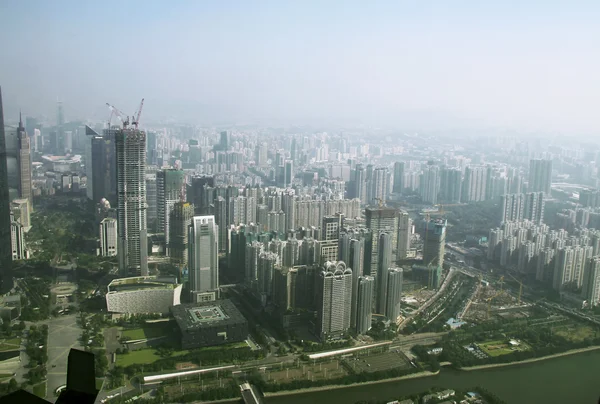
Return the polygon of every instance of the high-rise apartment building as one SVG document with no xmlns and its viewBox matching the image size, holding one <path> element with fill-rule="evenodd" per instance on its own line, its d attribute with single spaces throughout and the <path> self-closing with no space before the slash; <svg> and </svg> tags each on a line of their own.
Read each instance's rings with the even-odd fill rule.
<svg viewBox="0 0 600 404">
<path fill-rule="evenodd" d="M 158 232 L 165 234 L 165 242 L 168 247 L 170 243 L 170 235 L 169 228 L 170 214 L 175 204 L 181 200 L 185 200 L 184 189 L 185 191 L 185 178 L 183 170 L 173 169 L 164 169 L 157 171 L 156 179 L 156 195 L 157 199 L 156 203 L 157 213 L 157 226 Z"/>
<path fill-rule="evenodd" d="M 193 216 L 192 223 L 189 228 L 188 238 L 189 248 L 188 252 L 189 256 L 188 260 L 189 272 L 189 287 L 193 302 L 211 301 L 218 299 L 219 289 L 218 239 L 218 228 L 213 215 L 208 216 Z"/>
<path fill-rule="evenodd" d="M 525 200 L 524 205 L 524 213 L 523 215 L 524 219 L 529 220 L 536 224 L 542 224 L 544 219 L 545 200 L 545 196 L 543 192 L 531 192 L 524 195 Z"/>
<path fill-rule="evenodd" d="M 293 161 L 294 160 L 285 160 L 284 166 L 283 177 L 283 187 L 291 187 L 294 176 Z"/>
<path fill-rule="evenodd" d="M 0 87 L 0 275 L 1 279 L 0 294 L 4 294 L 10 291 L 13 285 L 12 273 L 11 230 L 11 220 L 7 163 L 7 157 L 5 133 L 1 89 Z"/>
<path fill-rule="evenodd" d="M 352 328 L 356 326 L 357 318 L 357 313 L 359 278 L 363 275 L 364 265 L 365 243 L 365 239 L 353 238 L 348 234 L 344 234 L 340 239 L 340 245 L 347 245 L 344 249 L 344 253 L 338 255 L 340 259 L 344 258 L 346 263 L 353 268 L 352 287 L 352 293 L 351 324 Z"/>
<path fill-rule="evenodd" d="M 372 307 L 375 279 L 370 276 L 362 276 L 358 278 L 356 301 L 357 311 L 355 325 L 355 327 L 357 334 L 366 334 L 371 327 L 372 319 Z"/>
<path fill-rule="evenodd" d="M 378 258 L 376 280 L 376 312 L 380 314 L 385 314 L 388 288 L 388 278 L 387 274 L 392 265 L 392 243 L 390 234 L 386 233 L 380 233 L 378 245 Z"/>
<path fill-rule="evenodd" d="M 156 132 L 149 131 L 147 134 L 147 165 L 158 165 L 158 155 L 157 151 L 158 147 L 158 136 Z"/>
<path fill-rule="evenodd" d="M 170 240 L 168 247 L 169 251 L 169 255 L 172 263 L 181 267 L 186 267 L 188 262 L 188 230 L 194 214 L 194 207 L 190 202 L 180 201 L 175 203 L 170 214 L 169 228 Z"/>
<path fill-rule="evenodd" d="M 445 248 L 446 231 L 447 221 L 444 219 L 433 219 L 426 223 L 426 231 L 423 248 L 423 255 L 424 265 L 428 267 L 443 267 Z"/>
<path fill-rule="evenodd" d="M 350 328 L 352 290 L 352 270 L 346 267 L 345 263 L 341 262 L 327 262 L 319 277 L 317 295 L 317 317 L 316 332 L 322 340 L 343 336 Z"/>
<path fill-rule="evenodd" d="M 146 212 L 147 220 L 147 227 L 153 232 L 158 232 L 158 205 L 157 207 L 158 197 L 157 174 L 158 170 L 158 166 L 148 166 L 146 169 L 145 179 L 146 189 L 146 196 L 147 208 Z"/>
<path fill-rule="evenodd" d="M 500 201 L 501 210 L 500 211 L 500 223 L 511 221 L 516 222 L 525 219 L 537 224 L 542 224 L 544 216 L 545 198 L 543 192 L 532 192 L 525 194 L 510 194 L 502 195 Z"/>
<path fill-rule="evenodd" d="M 379 233 L 384 232 L 389 233 L 392 238 L 392 246 L 396 247 L 397 243 L 398 217 L 396 209 L 383 206 L 381 207 L 368 207 L 365 209 L 366 223 L 366 227 L 371 230 L 373 236 L 372 249 L 371 272 L 368 273 L 375 273 L 377 270 Z"/>
<path fill-rule="evenodd" d="M 507 194 L 501 196 L 500 201 L 500 206 L 501 208 L 499 218 L 499 223 L 510 222 L 508 221 L 514 222 L 519 221 L 523 219 L 524 209 L 524 194 Z"/>
<path fill-rule="evenodd" d="M 398 225 L 397 246 L 397 250 L 396 257 L 397 261 L 407 259 L 410 248 L 410 243 L 412 231 L 412 220 L 407 212 L 399 212 L 398 217 Z"/>
<path fill-rule="evenodd" d="M 377 204 L 380 202 L 385 202 L 389 198 L 390 188 L 390 173 L 388 169 L 384 167 L 378 167 L 373 170 L 371 180 L 367 187 L 370 192 L 368 198 L 369 203 L 373 204 Z"/>
<path fill-rule="evenodd" d="M 422 174 L 420 175 L 419 188 L 421 198 L 424 203 L 428 203 L 434 205 L 438 203 L 438 197 L 440 189 L 440 171 L 438 166 L 428 165 L 423 170 Z"/>
<path fill-rule="evenodd" d="M 263 251 L 259 254 L 257 266 L 257 281 L 255 284 L 256 288 L 255 291 L 260 296 L 263 306 L 270 300 L 273 293 L 273 281 L 276 269 L 279 265 L 279 257 L 277 253 Z"/>
<path fill-rule="evenodd" d="M 100 223 L 100 256 L 117 256 L 118 252 L 118 239 L 117 224 L 117 220 L 113 218 L 104 218 Z"/>
<path fill-rule="evenodd" d="M 354 179 L 353 183 L 354 185 L 354 189 L 353 196 L 359 199 L 362 205 L 368 204 L 367 179 L 367 172 L 362 164 L 357 164 L 357 165 L 354 171 Z"/>
<path fill-rule="evenodd" d="M 325 241 L 338 240 L 340 235 L 340 232 L 343 226 L 344 216 L 340 214 L 329 216 L 324 216 L 322 222 L 321 230 L 322 232 L 321 239 Z"/>
<path fill-rule="evenodd" d="M 223 130 L 220 134 L 219 150 L 226 151 L 231 147 L 231 137 L 230 132 L 224 131 Z"/>
<path fill-rule="evenodd" d="M 594 257 L 590 257 L 587 261 L 582 291 L 582 295 L 587 300 L 589 307 L 595 307 L 600 305 L 600 259 L 599 255 Z"/>
<path fill-rule="evenodd" d="M 405 163 L 403 162 L 394 162 L 394 172 L 393 187 L 392 189 L 394 193 L 402 193 L 405 187 L 404 185 Z"/>
<path fill-rule="evenodd" d="M 440 173 L 440 187 L 439 198 L 441 202 L 451 204 L 460 203 L 461 199 L 462 179 L 462 173 L 460 169 L 456 168 L 443 168 Z"/>
<path fill-rule="evenodd" d="M 529 183 L 528 188 L 529 192 L 543 192 L 547 195 L 551 195 L 552 167 L 552 160 L 540 159 L 530 159 L 529 176 Z"/>
<path fill-rule="evenodd" d="M 263 243 L 257 241 L 253 241 L 246 244 L 245 249 L 245 270 L 244 279 L 246 284 L 251 288 L 255 287 L 257 280 L 258 262 L 258 258 L 264 247 Z"/>
<path fill-rule="evenodd" d="M 131 128 L 123 128 L 115 134 L 117 173 L 117 211 L 119 239 L 118 253 L 119 259 L 119 269 L 122 276 L 133 275 L 148 276 L 148 252 L 146 202 L 146 155 L 145 132 Z"/>
<path fill-rule="evenodd" d="M 465 174 L 462 189 L 462 195 L 461 202 L 475 202 L 484 201 L 486 196 L 487 178 L 487 174 L 488 170 L 487 167 L 481 166 L 468 166 L 465 170 Z"/>
<path fill-rule="evenodd" d="M 387 274 L 387 286 L 385 310 L 383 314 L 395 325 L 401 313 L 400 311 L 403 280 L 403 270 L 400 268 L 393 268 L 388 270 Z"/>
<path fill-rule="evenodd" d="M 573 280 L 573 267 L 575 259 L 575 253 L 574 248 L 570 246 L 566 246 L 557 250 L 556 254 L 553 281 L 553 288 L 556 290 L 561 290 Z"/>
<path fill-rule="evenodd" d="M 257 166 L 261 167 L 265 167 L 269 164 L 267 163 L 268 155 L 268 146 L 266 142 L 260 142 L 256 147 L 256 160 Z"/>
</svg>

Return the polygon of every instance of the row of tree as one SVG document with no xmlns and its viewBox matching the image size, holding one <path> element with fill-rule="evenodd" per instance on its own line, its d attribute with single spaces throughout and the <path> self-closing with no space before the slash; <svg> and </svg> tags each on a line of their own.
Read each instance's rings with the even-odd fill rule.
<svg viewBox="0 0 600 404">
<path fill-rule="evenodd" d="M 25 346 L 25 352 L 29 358 L 29 362 L 26 366 L 29 370 L 26 375 L 29 384 L 34 385 L 44 380 L 46 375 L 46 363 L 48 359 L 47 351 L 48 325 L 45 324 L 40 327 L 33 325 L 29 329 Z"/>
<path fill-rule="evenodd" d="M 126 367 L 125 372 L 130 378 L 141 372 L 156 372 L 166 370 L 175 369 L 177 363 L 182 362 L 191 362 L 199 366 L 208 366 L 229 363 L 237 363 L 259 359 L 263 357 L 262 351 L 252 351 L 250 348 L 244 347 L 242 348 L 221 348 L 205 350 L 201 349 L 192 351 L 184 355 L 173 357 L 167 357 L 156 361 L 150 364 L 133 364 Z"/>
</svg>

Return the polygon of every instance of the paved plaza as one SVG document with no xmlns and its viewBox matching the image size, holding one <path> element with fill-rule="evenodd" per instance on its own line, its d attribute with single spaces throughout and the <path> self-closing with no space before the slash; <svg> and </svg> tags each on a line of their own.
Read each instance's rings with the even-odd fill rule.
<svg viewBox="0 0 600 404">
<path fill-rule="evenodd" d="M 77 324 L 77 315 L 72 315 L 62 316 L 52 320 L 44 321 L 49 327 L 48 343 L 47 382 L 47 399 L 51 401 L 55 401 L 54 390 L 60 386 L 66 384 L 67 366 L 68 355 L 71 348 L 83 349 L 79 340 L 82 330 Z"/>
</svg>

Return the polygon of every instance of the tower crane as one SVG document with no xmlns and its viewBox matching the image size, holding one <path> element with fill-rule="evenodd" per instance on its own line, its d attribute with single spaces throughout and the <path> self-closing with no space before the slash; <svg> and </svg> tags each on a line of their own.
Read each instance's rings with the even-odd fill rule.
<svg viewBox="0 0 600 404">
<path fill-rule="evenodd" d="M 507 273 L 510 277 L 518 283 L 520 287 L 519 290 L 518 298 L 518 302 L 519 306 L 521 304 L 521 300 L 523 288 L 523 283 L 511 274 L 509 273 Z"/>
<path fill-rule="evenodd" d="M 144 98 L 142 98 L 140 105 L 137 112 L 136 111 L 134 122 L 133 120 L 132 125 L 136 128 L 134 129 L 138 129 L 138 127 L 144 103 Z"/>
<path fill-rule="evenodd" d="M 113 113 L 117 115 L 122 124 L 124 129 L 125 129 L 129 126 L 130 122 L 129 121 L 129 117 L 112 105 L 108 103 L 105 103 L 112 112 Z"/>
<path fill-rule="evenodd" d="M 498 292 L 492 296 L 486 299 L 487 305 L 487 318 L 489 319 L 490 310 L 492 301 L 498 297 L 504 294 L 504 293 L 505 292 L 501 291 L 499 292 Z"/>
</svg>

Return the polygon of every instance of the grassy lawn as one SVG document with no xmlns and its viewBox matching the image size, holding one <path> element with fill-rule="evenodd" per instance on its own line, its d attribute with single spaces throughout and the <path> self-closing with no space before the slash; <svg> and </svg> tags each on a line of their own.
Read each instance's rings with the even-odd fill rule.
<svg viewBox="0 0 600 404">
<path fill-rule="evenodd" d="M 46 394 L 46 383 L 45 381 L 33 386 L 33 394 L 41 398 L 44 398 Z"/>
<path fill-rule="evenodd" d="M 503 355 L 510 354 L 516 351 L 526 351 L 530 349 L 530 347 L 522 341 L 520 341 L 520 345 L 516 347 L 511 347 L 507 341 L 502 340 L 500 341 L 492 341 L 478 344 L 481 349 L 487 354 L 492 357 L 502 356 Z"/>
<path fill-rule="evenodd" d="M 135 340 L 142 339 L 146 338 L 144 331 L 145 330 L 141 328 L 137 328 L 135 329 L 131 329 L 123 330 L 121 334 L 123 338 L 127 339 L 128 340 Z"/>
<path fill-rule="evenodd" d="M 590 326 L 584 325 L 574 325 L 572 326 L 567 326 L 559 328 L 554 330 L 554 334 L 565 338 L 568 340 L 575 342 L 580 342 L 587 338 L 594 338 L 596 335 L 596 330 Z"/>
<path fill-rule="evenodd" d="M 116 364 L 124 367 L 128 366 L 132 364 L 149 364 L 155 362 L 156 360 L 163 359 L 155 353 L 156 350 L 152 348 L 149 349 L 143 349 L 135 351 L 131 351 L 127 354 L 117 355 L 117 359 Z M 190 351 L 185 350 L 181 351 L 174 351 L 172 357 L 174 357 L 185 355 Z"/>
<path fill-rule="evenodd" d="M 13 374 L 11 373 L 0 373 L 0 381 L 4 381 L 8 380 L 13 377 Z"/>
<path fill-rule="evenodd" d="M 122 330 L 122 337 L 128 340 L 136 340 L 140 339 L 153 338 L 165 336 L 170 337 L 173 335 L 173 324 L 169 322 L 170 323 L 164 323 L 147 325 L 141 328 L 125 329 Z"/>
<path fill-rule="evenodd" d="M 0 341 L 0 352 L 15 350 L 17 350 L 20 348 L 21 340 L 19 337 Z"/>
<path fill-rule="evenodd" d="M 96 378 L 96 384 L 95 386 L 97 390 L 101 390 L 104 380 L 104 378 Z"/>
</svg>

